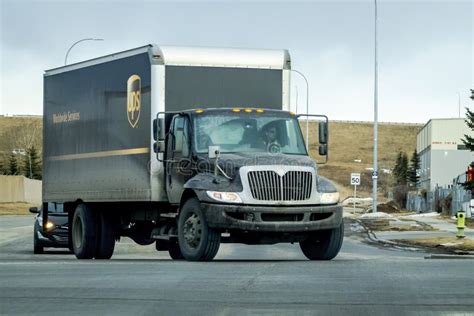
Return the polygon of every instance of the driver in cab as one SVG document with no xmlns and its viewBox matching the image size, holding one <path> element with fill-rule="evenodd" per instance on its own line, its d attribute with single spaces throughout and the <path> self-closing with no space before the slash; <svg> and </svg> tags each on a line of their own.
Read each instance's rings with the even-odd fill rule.
<svg viewBox="0 0 474 316">
<path fill-rule="evenodd" d="M 276 153 L 280 152 L 280 148 L 281 146 L 278 141 L 277 129 L 273 126 L 271 126 L 266 129 L 264 133 L 263 141 L 266 151 L 272 153 Z"/>
</svg>

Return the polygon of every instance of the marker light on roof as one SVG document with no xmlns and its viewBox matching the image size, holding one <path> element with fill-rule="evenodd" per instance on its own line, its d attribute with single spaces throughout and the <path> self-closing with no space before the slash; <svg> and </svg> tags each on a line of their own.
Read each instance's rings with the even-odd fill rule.
<svg viewBox="0 0 474 316">
<path fill-rule="evenodd" d="M 247 113 L 251 113 L 252 111 L 252 109 L 250 108 L 246 108 L 243 110 Z"/>
<path fill-rule="evenodd" d="M 242 110 L 238 108 L 233 108 L 232 111 L 238 113 Z"/>
<path fill-rule="evenodd" d="M 204 112 L 204 109 L 196 109 L 195 112 L 196 113 L 200 114 Z"/>
<path fill-rule="evenodd" d="M 262 109 L 257 109 L 256 112 L 258 113 L 262 113 L 265 111 Z"/>
</svg>

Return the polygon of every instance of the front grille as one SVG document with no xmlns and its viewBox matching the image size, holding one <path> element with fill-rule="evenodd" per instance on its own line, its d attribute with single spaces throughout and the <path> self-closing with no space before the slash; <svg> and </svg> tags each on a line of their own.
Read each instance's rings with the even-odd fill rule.
<svg viewBox="0 0 474 316">
<path fill-rule="evenodd" d="M 282 177 L 275 172 L 270 170 L 268 171 L 248 171 L 248 179 L 251 193 L 254 199 L 258 200 L 275 201 L 295 201 L 306 200 L 310 198 L 312 190 L 312 173 L 305 171 L 288 171 Z"/>
<path fill-rule="evenodd" d="M 304 215 L 299 213 L 295 214 L 281 213 L 262 213 L 261 216 L 262 221 L 267 222 L 299 222 L 303 220 Z"/>
</svg>

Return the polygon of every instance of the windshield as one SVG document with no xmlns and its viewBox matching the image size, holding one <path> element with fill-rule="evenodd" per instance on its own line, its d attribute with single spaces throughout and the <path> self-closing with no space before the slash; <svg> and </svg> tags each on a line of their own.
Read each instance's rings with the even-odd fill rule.
<svg viewBox="0 0 474 316">
<path fill-rule="evenodd" d="M 220 146 L 220 153 L 255 152 L 265 152 L 303 155 L 307 155 L 306 150 L 297 119 L 285 113 L 276 113 L 268 112 L 262 113 L 231 112 L 227 113 L 207 113 L 196 116 L 194 120 L 194 141 L 197 153 L 208 153 L 208 146 Z"/>
</svg>

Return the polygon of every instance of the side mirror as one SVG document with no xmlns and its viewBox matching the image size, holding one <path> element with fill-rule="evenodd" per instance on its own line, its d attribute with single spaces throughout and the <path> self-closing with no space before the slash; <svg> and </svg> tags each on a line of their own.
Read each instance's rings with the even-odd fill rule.
<svg viewBox="0 0 474 316">
<path fill-rule="evenodd" d="M 328 155 L 327 154 L 327 145 L 325 144 L 320 144 L 319 147 L 319 155 L 324 156 Z"/>
<path fill-rule="evenodd" d="M 322 121 L 320 122 L 319 123 L 319 143 L 322 144 L 327 144 L 328 136 L 328 127 L 327 123 L 328 122 Z"/>
<path fill-rule="evenodd" d="M 156 122 L 156 129 L 155 126 L 155 121 L 153 125 L 154 130 L 155 140 L 162 141 L 164 141 L 166 136 L 165 125 L 165 121 L 164 117 L 157 117 Z"/>
<path fill-rule="evenodd" d="M 30 209 L 29 207 L 29 212 L 34 214 L 38 214 L 39 212 L 38 208 L 36 207 L 31 207 Z"/>
<path fill-rule="evenodd" d="M 153 136 L 155 143 L 157 140 L 157 132 L 158 128 L 157 123 L 158 125 L 157 120 L 158 119 L 154 119 L 153 122 Z"/>
</svg>

